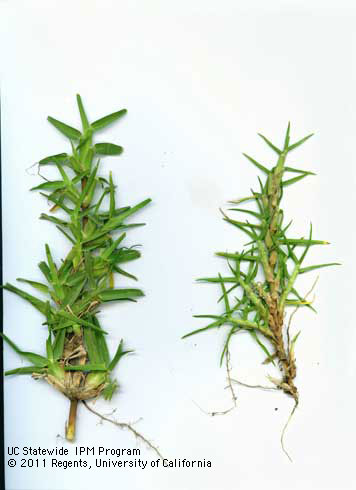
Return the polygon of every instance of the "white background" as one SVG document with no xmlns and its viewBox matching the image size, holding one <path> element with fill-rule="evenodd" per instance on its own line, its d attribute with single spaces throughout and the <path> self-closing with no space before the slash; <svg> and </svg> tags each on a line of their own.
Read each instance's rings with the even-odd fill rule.
<svg viewBox="0 0 356 490">
<path fill-rule="evenodd" d="M 69 150 L 67 143 L 45 120 L 49 114 L 74 126 L 79 124 L 74 95 L 79 91 L 92 120 L 126 106 L 129 115 L 103 134 L 103 139 L 124 145 L 122 157 L 109 159 L 102 165 L 103 176 L 112 168 L 121 206 L 151 196 L 154 202 L 140 213 L 139 219 L 148 225 L 128 233 L 127 244 L 142 243 L 143 258 L 125 267 L 137 276 L 147 296 L 136 304 L 111 305 L 102 312 L 103 327 L 110 331 L 110 348 L 114 350 L 121 336 L 136 353 L 122 362 L 117 373 L 122 389 L 110 405 L 100 400 L 94 405 L 105 413 L 116 406 L 118 419 L 129 421 L 144 418 L 136 427 L 156 443 L 167 458 L 211 459 L 212 469 L 118 470 L 76 470 L 6 469 L 8 490 L 70 490 L 74 489 L 179 490 L 278 489 L 350 490 L 355 484 L 354 462 L 356 427 L 354 287 L 355 267 L 355 160 L 356 120 L 355 33 L 356 12 L 351 2 L 313 1 L 109 1 L 1 1 L 1 63 L 4 280 L 14 283 L 17 277 L 41 279 L 37 264 L 44 256 L 44 243 L 48 241 L 58 262 L 69 246 L 52 224 L 36 219 L 48 207 L 43 197 L 27 190 L 41 182 L 34 169 L 25 170 L 45 155 Z M 217 364 L 225 332 L 211 332 L 182 341 L 181 335 L 203 324 L 191 314 L 219 312 L 218 287 L 194 284 L 194 278 L 226 272 L 226 265 L 213 252 L 243 248 L 244 238 L 232 227 L 222 221 L 218 208 L 257 187 L 256 171 L 241 155 L 242 150 L 272 166 L 276 158 L 255 134 L 262 131 L 278 145 L 290 119 L 293 141 L 314 130 L 317 135 L 292 155 L 289 163 L 319 174 L 289 188 L 284 201 L 285 217 L 294 219 L 292 229 L 295 236 L 306 234 L 312 220 L 315 237 L 331 241 L 331 246 L 314 248 L 308 263 L 342 261 L 342 267 L 322 270 L 315 292 L 318 314 L 300 311 L 294 322 L 294 331 L 302 330 L 296 348 L 301 404 L 286 434 L 286 444 L 294 460 L 292 465 L 280 449 L 279 436 L 293 404 L 284 394 L 237 388 L 238 408 L 227 416 L 210 418 L 200 410 L 225 410 L 232 403 L 225 388 L 225 372 Z M 35 382 L 29 377 L 5 378 L 5 446 L 73 447 L 62 439 L 69 401 L 43 382 Z M 40 314 L 19 298 L 5 292 L 5 332 L 24 349 L 43 353 L 46 331 Z M 151 460 L 156 456 L 126 433 L 106 424 L 100 425 L 95 417 L 80 406 L 77 445 L 116 448 L 140 447 L 142 458 Z M 266 384 L 266 373 L 275 374 L 272 368 L 261 365 L 263 354 L 247 335 L 235 338 L 232 350 L 233 375 L 248 382 Z M 5 346 L 5 368 L 20 366 L 22 361 Z M 300 280 L 300 290 L 307 291 L 317 275 L 312 273 Z"/>
</svg>

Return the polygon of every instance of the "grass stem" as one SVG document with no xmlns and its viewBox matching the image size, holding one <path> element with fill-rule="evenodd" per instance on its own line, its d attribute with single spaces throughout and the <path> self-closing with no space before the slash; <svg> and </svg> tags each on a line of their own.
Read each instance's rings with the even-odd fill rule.
<svg viewBox="0 0 356 490">
<path fill-rule="evenodd" d="M 76 421 L 78 403 L 78 399 L 74 399 L 70 401 L 70 409 L 67 427 L 66 428 L 66 438 L 68 441 L 72 441 L 75 439 Z"/>
</svg>

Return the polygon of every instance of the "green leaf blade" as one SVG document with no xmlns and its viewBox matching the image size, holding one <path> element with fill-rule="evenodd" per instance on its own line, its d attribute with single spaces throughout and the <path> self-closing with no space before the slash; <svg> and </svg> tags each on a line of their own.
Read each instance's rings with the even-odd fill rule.
<svg viewBox="0 0 356 490">
<path fill-rule="evenodd" d="M 127 113 L 127 109 L 122 109 L 122 110 L 115 112 L 97 120 L 92 123 L 91 126 L 92 127 L 94 131 L 96 131 L 100 130 L 109 125 L 113 123 L 122 117 Z"/>
<path fill-rule="evenodd" d="M 144 293 L 139 289 L 129 289 L 124 288 L 120 289 L 107 289 L 100 292 L 98 296 L 101 301 L 105 302 L 123 300 L 128 300 L 144 296 Z"/>
<path fill-rule="evenodd" d="M 97 154 L 110 156 L 119 155 L 123 152 L 123 147 L 115 144 L 109 143 L 98 143 L 94 145 L 94 149 Z"/>
<path fill-rule="evenodd" d="M 72 140 L 77 140 L 81 138 L 81 132 L 74 128 L 50 116 L 48 116 L 47 120 L 58 130 L 64 135 L 68 138 Z"/>
<path fill-rule="evenodd" d="M 124 351 L 123 348 L 123 340 L 121 340 L 118 347 L 116 352 L 112 360 L 109 365 L 109 371 L 111 371 L 115 368 L 122 357 L 127 354 L 134 351 Z"/>
</svg>

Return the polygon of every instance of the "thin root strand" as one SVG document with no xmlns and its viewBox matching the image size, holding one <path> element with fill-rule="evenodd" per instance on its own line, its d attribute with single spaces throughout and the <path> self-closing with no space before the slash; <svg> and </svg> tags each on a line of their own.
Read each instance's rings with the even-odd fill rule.
<svg viewBox="0 0 356 490">
<path fill-rule="evenodd" d="M 157 447 L 153 445 L 150 441 L 135 429 L 133 428 L 132 424 L 127 423 L 123 422 L 119 422 L 107 417 L 107 416 L 101 414 L 88 405 L 85 400 L 81 400 L 87 409 L 101 419 L 101 421 L 107 421 L 121 429 L 125 430 L 126 429 L 133 433 L 135 437 L 143 442 L 159 456 L 160 459 L 164 459 L 164 458 Z"/>
<path fill-rule="evenodd" d="M 291 463 L 293 461 L 291 457 L 285 448 L 284 443 L 284 438 L 286 430 L 296 410 L 298 405 L 298 401 L 296 400 L 293 408 L 289 416 L 285 425 L 284 426 L 282 431 L 280 440 L 282 449 L 283 451 L 287 456 Z"/>
<path fill-rule="evenodd" d="M 233 404 L 230 408 L 224 411 L 212 411 L 210 412 L 206 411 L 200 407 L 194 400 L 193 402 L 203 413 L 211 417 L 225 415 L 229 413 L 237 407 L 237 397 L 233 388 L 232 384 L 231 371 L 230 355 L 229 348 L 228 350 L 227 348 L 225 357 L 226 361 L 226 369 L 228 385 L 224 388 L 230 390 Z"/>
<path fill-rule="evenodd" d="M 274 390 L 278 391 L 280 389 L 276 386 L 272 386 L 254 385 L 248 384 L 240 381 L 236 379 L 231 379 L 232 382 L 248 388 L 260 389 L 267 390 Z"/>
</svg>

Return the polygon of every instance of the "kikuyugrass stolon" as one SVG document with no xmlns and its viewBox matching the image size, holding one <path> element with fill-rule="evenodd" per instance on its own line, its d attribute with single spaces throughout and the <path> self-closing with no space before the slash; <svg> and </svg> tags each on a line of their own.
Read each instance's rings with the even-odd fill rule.
<svg viewBox="0 0 356 490">
<path fill-rule="evenodd" d="M 285 224 L 281 201 L 287 187 L 300 181 L 313 173 L 309 171 L 287 166 L 286 161 L 289 154 L 310 138 L 311 134 L 294 143 L 290 143 L 290 125 L 288 125 L 282 149 L 271 143 L 264 135 L 259 135 L 277 155 L 277 163 L 269 169 L 248 155 L 243 155 L 266 176 L 263 183 L 259 177 L 259 189 L 244 198 L 230 202 L 236 206 L 229 209 L 235 213 L 243 213 L 249 217 L 244 221 L 229 217 L 223 211 L 223 219 L 245 234 L 248 240 L 243 251 L 219 251 L 217 255 L 226 259 L 230 275 L 198 279 L 203 282 L 220 284 L 221 294 L 219 300 L 224 304 L 222 314 L 204 315 L 196 315 L 196 317 L 210 319 L 209 324 L 184 336 L 186 337 L 226 326 L 227 332 L 220 359 L 222 363 L 225 357 L 229 385 L 235 405 L 236 399 L 232 386 L 229 362 L 229 346 L 232 338 L 241 332 L 247 332 L 266 355 L 265 363 L 277 364 L 280 370 L 280 379 L 269 377 L 275 388 L 282 391 L 293 398 L 295 403 L 294 411 L 298 404 L 299 396 L 295 380 L 297 371 L 295 353 L 295 346 L 299 333 L 290 338 L 290 321 L 286 323 L 286 312 L 288 308 L 307 308 L 314 310 L 313 306 L 299 291 L 297 285 L 298 277 L 311 271 L 338 264 L 334 263 L 303 265 L 310 247 L 327 244 L 328 242 L 313 239 L 311 224 L 308 237 L 290 237 L 287 233 L 291 223 Z M 254 202 L 254 209 L 247 209 L 239 207 L 243 202 Z"/>
<path fill-rule="evenodd" d="M 47 180 L 31 190 L 38 190 L 51 204 L 50 214 L 41 214 L 41 219 L 51 221 L 65 236 L 72 247 L 61 262 L 53 256 L 49 244 L 45 245 L 45 259 L 38 264 L 45 282 L 18 278 L 42 293 L 40 297 L 31 294 L 8 283 L 3 287 L 31 303 L 44 317 L 44 325 L 49 329 L 45 349 L 46 355 L 23 351 L 4 334 L 3 339 L 21 356 L 28 361 L 29 365 L 8 371 L 4 374 L 28 374 L 37 379 L 43 379 L 65 395 L 70 401 L 70 412 L 66 430 L 67 440 L 73 440 L 75 436 L 75 423 L 78 402 L 101 396 L 110 401 L 118 385 L 112 374 L 120 359 L 127 353 L 121 340 L 114 356 L 110 357 L 106 339 L 107 331 L 99 324 L 98 313 L 104 303 L 116 301 L 135 301 L 144 294 L 140 289 L 116 287 L 114 277 L 137 279 L 122 268 L 122 264 L 140 258 L 140 252 L 135 248 L 125 246 L 125 231 L 144 223 L 126 223 L 126 219 L 148 205 L 150 198 L 133 206 L 117 207 L 115 196 L 115 185 L 110 171 L 108 178 L 98 175 L 102 156 L 121 155 L 123 147 L 99 139 L 102 130 L 124 116 L 126 108 L 89 123 L 80 96 L 76 95 L 82 126 L 81 131 L 48 116 L 48 121 L 68 139 L 71 147 L 71 153 L 61 153 L 42 159 L 39 163 L 39 168 L 54 164 L 58 170 L 58 180 Z M 92 140 L 98 136 L 98 143 Z M 115 329 L 120 322 L 116 321 Z M 132 429 L 135 435 L 141 436 Z"/>
</svg>

